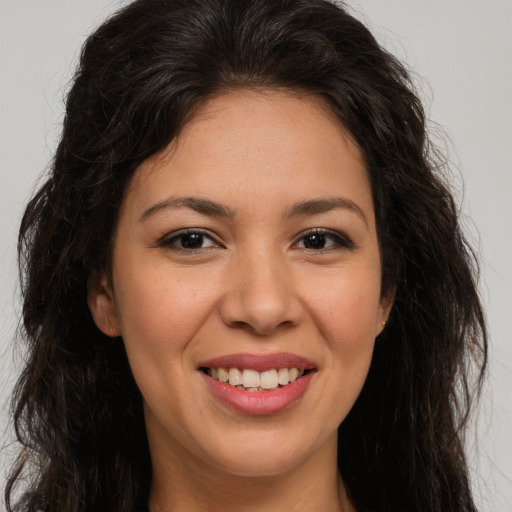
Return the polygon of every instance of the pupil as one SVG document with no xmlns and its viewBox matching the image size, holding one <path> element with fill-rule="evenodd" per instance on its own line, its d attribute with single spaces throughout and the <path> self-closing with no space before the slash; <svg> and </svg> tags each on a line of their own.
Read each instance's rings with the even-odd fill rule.
<svg viewBox="0 0 512 512">
<path fill-rule="evenodd" d="M 324 235 L 314 234 L 315 235 L 310 235 L 306 238 L 305 243 L 306 248 L 319 249 L 324 248 L 325 244 L 325 237 Z"/>
<path fill-rule="evenodd" d="M 203 237 L 201 234 L 193 233 L 192 234 L 188 234 L 183 236 L 182 239 L 182 246 L 185 248 L 197 248 L 201 246 L 203 242 Z"/>
</svg>

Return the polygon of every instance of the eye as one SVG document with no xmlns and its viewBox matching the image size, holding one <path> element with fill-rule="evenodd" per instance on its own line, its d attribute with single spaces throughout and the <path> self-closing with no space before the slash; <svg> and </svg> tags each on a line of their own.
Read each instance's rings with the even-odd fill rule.
<svg viewBox="0 0 512 512">
<path fill-rule="evenodd" d="M 341 248 L 353 248 L 354 244 L 348 239 L 340 234 L 323 229 L 315 229 L 307 232 L 301 236 L 301 237 L 295 245 L 295 248 L 316 251 L 320 251 Z"/>
<path fill-rule="evenodd" d="M 214 247 L 220 247 L 220 244 L 215 241 L 212 236 L 203 231 L 194 229 L 187 229 L 167 236 L 160 242 L 160 246 L 184 252 L 196 252 Z"/>
</svg>

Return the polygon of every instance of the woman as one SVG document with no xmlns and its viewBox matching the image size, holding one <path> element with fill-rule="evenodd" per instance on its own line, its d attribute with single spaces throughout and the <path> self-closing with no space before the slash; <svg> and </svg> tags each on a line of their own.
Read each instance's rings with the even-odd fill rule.
<svg viewBox="0 0 512 512">
<path fill-rule="evenodd" d="M 367 29 L 340 8 L 324 1 L 138 0 L 110 19 L 87 40 L 68 100 L 63 133 L 51 175 L 27 207 L 19 235 L 24 291 L 24 324 L 31 355 L 17 389 L 15 418 L 19 439 L 25 447 L 8 483 L 7 500 L 24 472 L 32 468 L 33 482 L 24 488 L 17 509 L 70 511 L 197 510 L 474 510 L 461 438 L 471 401 L 470 369 L 476 368 L 479 384 L 486 362 L 485 325 L 476 290 L 472 255 L 460 231 L 454 204 L 440 173 L 441 162 L 429 145 L 422 108 L 401 65 L 379 47 Z"/>
</svg>

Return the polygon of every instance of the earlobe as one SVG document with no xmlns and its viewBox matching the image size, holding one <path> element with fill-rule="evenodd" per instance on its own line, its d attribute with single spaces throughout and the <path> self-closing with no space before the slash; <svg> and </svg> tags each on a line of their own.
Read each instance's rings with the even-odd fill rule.
<svg viewBox="0 0 512 512">
<path fill-rule="evenodd" d="M 389 297 L 384 297 L 381 299 L 380 310 L 380 314 L 377 322 L 376 329 L 376 337 L 381 334 L 385 327 L 389 317 L 394 301 L 394 294 Z"/>
<path fill-rule="evenodd" d="M 106 276 L 103 276 L 100 280 L 89 281 L 88 286 L 88 305 L 95 323 L 98 328 L 105 334 L 110 337 L 116 337 L 120 335 L 120 332 L 113 295 L 111 288 L 108 284 Z"/>
</svg>

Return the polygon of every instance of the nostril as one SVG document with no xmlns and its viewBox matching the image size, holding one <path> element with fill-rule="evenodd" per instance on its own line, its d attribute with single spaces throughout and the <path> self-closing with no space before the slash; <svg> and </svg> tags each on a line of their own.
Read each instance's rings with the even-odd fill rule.
<svg viewBox="0 0 512 512">
<path fill-rule="evenodd" d="M 251 328 L 250 324 L 244 321 L 234 321 L 230 323 L 231 327 L 241 329 Z"/>
<path fill-rule="evenodd" d="M 272 333 L 277 330 L 284 329 L 288 327 L 293 327 L 294 323 L 288 320 L 280 322 L 276 324 L 272 323 L 265 323 L 258 321 L 249 322 L 237 320 L 229 323 L 229 327 L 236 329 L 245 330 L 257 336 L 266 336 Z"/>
</svg>

